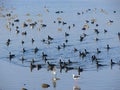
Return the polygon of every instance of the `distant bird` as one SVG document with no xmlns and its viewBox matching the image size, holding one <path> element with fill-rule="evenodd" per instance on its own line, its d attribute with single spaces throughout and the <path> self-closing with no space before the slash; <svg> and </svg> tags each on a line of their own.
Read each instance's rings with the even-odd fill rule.
<svg viewBox="0 0 120 90">
<path fill-rule="evenodd" d="M 117 63 L 113 62 L 112 58 L 110 64 L 113 65 Z"/>
<path fill-rule="evenodd" d="M 33 44 L 35 40 L 33 38 L 31 39 L 32 43 Z"/>
<path fill-rule="evenodd" d="M 78 68 L 78 74 L 79 76 L 81 71 L 82 73 L 83 69 L 84 68 L 80 68 L 80 65 Z"/>
<path fill-rule="evenodd" d="M 97 47 L 97 54 L 101 53 L 101 52 Z"/>
<path fill-rule="evenodd" d="M 60 50 L 62 48 L 58 45 L 57 49 Z"/>
<path fill-rule="evenodd" d="M 48 35 L 48 40 L 53 40 L 53 38 L 52 37 Z"/>
<path fill-rule="evenodd" d="M 74 48 L 74 52 L 78 51 L 78 49 L 76 48 Z"/>
<path fill-rule="evenodd" d="M 36 47 L 34 50 L 35 55 L 37 53 L 39 49 Z"/>
<path fill-rule="evenodd" d="M 89 54 L 89 52 L 85 49 L 84 48 L 85 54 Z"/>
<path fill-rule="evenodd" d="M 120 41 L 120 32 L 118 32 L 118 37 Z"/>
<path fill-rule="evenodd" d="M 73 74 L 73 78 L 74 80 L 78 80 L 80 77 L 80 75 L 77 75 Z"/>
<path fill-rule="evenodd" d="M 27 90 L 29 89 L 23 88 L 20 90 Z"/>
<path fill-rule="evenodd" d="M 21 42 L 23 46 L 24 42 L 24 41 L 22 40 Z"/>
<path fill-rule="evenodd" d="M 25 32 L 20 33 L 23 35 L 27 35 L 27 34 L 26 30 Z"/>
<path fill-rule="evenodd" d="M 65 37 L 69 36 L 69 34 L 65 32 Z"/>
<path fill-rule="evenodd" d="M 110 48 L 109 44 L 108 43 L 106 48 L 107 48 L 108 51 Z"/>
<path fill-rule="evenodd" d="M 9 52 L 9 58 L 10 60 L 15 57 L 15 54 L 11 54 L 11 52 Z"/>
<path fill-rule="evenodd" d="M 48 55 L 43 52 L 42 53 L 42 57 L 47 57 Z"/>
<path fill-rule="evenodd" d="M 106 31 L 108 30 L 104 29 L 104 33 L 108 32 Z"/>
<path fill-rule="evenodd" d="M 42 84 L 42 88 L 47 88 L 51 86 L 48 84 L 44 84 L 46 83 Z"/>
<path fill-rule="evenodd" d="M 36 65 L 37 69 L 38 70 L 43 67 L 41 67 L 41 64 L 40 64 L 38 64 Z"/>
<path fill-rule="evenodd" d="M 99 33 L 98 29 L 94 29 L 94 31 L 96 34 L 100 34 Z"/>
<path fill-rule="evenodd" d="M 25 48 L 23 48 L 22 51 L 24 54 L 26 52 Z"/>
<path fill-rule="evenodd" d="M 7 46 L 9 46 L 11 41 L 9 38 L 6 43 Z"/>
<path fill-rule="evenodd" d="M 56 65 L 55 64 L 51 64 L 48 62 L 47 61 L 48 66 L 48 70 L 53 70 Z"/>
</svg>

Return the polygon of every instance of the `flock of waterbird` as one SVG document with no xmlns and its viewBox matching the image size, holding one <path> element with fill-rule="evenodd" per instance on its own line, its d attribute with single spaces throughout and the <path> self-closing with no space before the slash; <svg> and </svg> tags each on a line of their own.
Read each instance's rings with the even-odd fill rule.
<svg viewBox="0 0 120 90">
<path fill-rule="evenodd" d="M 43 50 L 37 46 L 34 48 L 33 48 L 32 52 L 35 52 L 32 54 L 39 54 L 41 60 L 37 61 L 36 61 L 34 57 L 29 60 L 29 62 L 28 66 L 29 66 L 31 71 L 35 68 L 39 69 L 38 70 L 45 66 L 48 68 L 46 69 L 53 71 L 53 74 L 56 74 L 56 70 L 55 72 L 54 69 L 55 67 L 60 69 L 60 73 L 63 70 L 67 71 L 66 72 L 70 70 L 76 70 L 78 71 L 78 75 L 74 75 L 73 73 L 73 79 L 77 80 L 80 76 L 80 72 L 84 71 L 84 68 L 81 67 L 79 63 L 81 63 L 82 62 L 77 62 L 73 60 L 69 59 L 65 60 L 61 58 L 61 59 L 54 61 L 57 63 L 52 63 L 50 59 L 49 58 L 49 53 L 46 53 L 45 49 Z M 10 11 L 9 10 L 5 12 L 7 13 L 0 13 L 0 18 L 4 18 L 7 19 L 6 24 L 7 22 L 6 27 L 9 31 L 10 32 L 16 32 L 16 36 L 17 35 L 21 34 L 22 37 L 27 37 L 28 33 L 29 34 L 28 30 L 26 30 L 26 28 L 30 28 L 33 30 L 34 30 L 38 29 L 38 33 L 45 30 L 46 26 L 47 27 L 49 26 L 45 23 L 43 23 L 43 20 L 37 21 L 32 21 L 32 19 L 28 19 L 23 22 L 21 20 L 15 13 L 14 15 L 14 10 Z M 65 31 L 61 29 L 63 28 L 58 28 L 58 31 L 64 32 L 63 36 L 65 39 L 64 41 L 63 39 L 62 45 L 60 44 L 54 47 L 52 47 L 57 49 L 57 52 L 54 53 L 60 53 L 58 52 L 62 49 L 63 50 L 69 46 L 70 39 L 68 38 L 73 34 L 68 32 L 75 27 L 76 27 L 76 24 L 74 23 L 71 25 L 69 25 L 69 22 L 64 21 L 60 16 L 64 14 L 64 11 L 60 11 L 62 10 L 58 11 L 55 11 L 55 14 L 58 15 L 57 20 L 53 20 L 52 22 L 53 26 L 57 24 L 58 25 L 62 25 L 63 27 L 65 26 L 67 30 Z M 78 57 L 82 58 L 83 59 L 89 56 L 89 60 L 90 58 L 91 62 L 95 62 L 95 64 L 97 67 L 98 68 L 106 65 L 100 63 L 100 61 L 96 54 L 99 54 L 103 52 L 98 48 L 97 47 L 94 55 L 90 54 L 91 52 L 90 53 L 89 49 L 84 49 L 83 51 L 78 48 L 74 47 L 76 46 L 74 45 L 71 46 L 71 51 L 75 52 L 73 53 L 78 53 Z M 90 27 L 90 25 L 95 25 L 94 34 L 96 34 L 98 37 L 101 31 L 98 29 L 99 25 L 96 19 L 95 18 L 91 18 L 91 20 L 85 20 L 85 23 L 81 29 L 81 33 L 83 31 L 82 35 L 75 37 L 78 37 L 80 44 L 86 40 L 89 36 L 90 35 L 86 34 L 87 31 Z M 42 42 L 43 46 L 47 44 L 47 45 L 52 46 L 56 38 L 51 35 L 44 34 L 48 37 L 46 38 L 42 38 L 40 42 L 41 44 Z M 24 54 L 29 52 L 24 46 L 25 42 L 26 44 L 25 40 L 21 40 L 20 44 L 18 45 L 22 45 L 21 52 L 22 50 L 23 56 L 18 60 L 23 62 L 21 63 L 23 64 L 28 60 L 26 59 Z M 76 17 L 79 16 L 83 15 L 90 12 L 94 12 L 98 10 L 98 9 L 94 8 L 96 9 L 86 9 L 85 11 L 77 12 L 76 13 Z M 14 50 L 12 50 L 7 53 L 9 53 L 7 57 L 11 62 L 16 58 L 18 59 L 17 55 L 13 52 L 12 51 Z M 8 47 L 6 48 L 10 48 L 11 44 L 16 43 L 10 38 L 9 38 L 5 41 L 5 45 Z M 120 64 L 119 62 L 114 62 L 112 58 L 109 61 L 111 66 L 116 64 L 116 65 Z M 110 46 L 107 42 L 105 48 L 107 53 L 108 53 L 112 46 Z M 31 38 L 31 43 L 34 47 L 34 43 L 38 42 L 33 38 Z M 45 8 L 45 13 L 51 13 L 47 7 L 45 5 L 44 10 Z M 115 22 L 112 20 L 110 20 L 106 22 L 109 25 L 113 24 Z M 106 13 L 106 11 L 102 9 L 100 9 L 99 13 L 107 14 Z M 100 38 L 96 37 L 95 39 L 95 43 L 98 42 L 100 42 Z M 0 12 L 6 11 L 5 10 L 5 8 L 1 7 L 0 8 Z M 109 32 L 109 31 L 105 29 L 103 30 L 104 34 L 105 34 Z M 119 39 L 120 41 L 120 32 L 117 33 Z M 26 17 L 28 17 L 31 15 L 28 13 L 27 12 Z M 118 12 L 114 11 L 113 10 L 113 14 L 115 14 Z M 74 68 L 74 64 L 76 64 L 79 66 L 75 67 Z M 44 61 L 44 64 L 41 64 L 41 61 Z M 38 14 L 38 16 L 41 16 L 41 14 Z M 22 23 L 22 25 L 18 25 L 21 23 Z M 35 28 L 38 27 L 39 25 L 39 28 Z M 65 54 L 66 52 L 62 53 Z M 15 47 L 14 48 L 15 50 Z"/>
</svg>

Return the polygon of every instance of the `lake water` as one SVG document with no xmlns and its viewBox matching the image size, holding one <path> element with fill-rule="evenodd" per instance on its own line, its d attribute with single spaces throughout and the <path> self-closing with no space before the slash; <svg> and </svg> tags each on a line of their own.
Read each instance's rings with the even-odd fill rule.
<svg viewBox="0 0 120 90">
<path fill-rule="evenodd" d="M 97 1 L 95 0 L 28 0 L 3 0 L 5 1 L 0 0 L 0 90 L 21 90 L 23 87 L 29 90 L 90 90 L 120 90 L 120 41 L 118 35 L 119 30 L 120 26 L 120 11 L 119 7 L 120 1 L 118 0 L 109 0 L 109 2 L 106 0 Z M 53 81 L 54 76 L 51 70 L 47 69 L 48 65 L 47 62 L 49 62 L 56 65 L 56 76 L 60 80 Z M 61 72 L 59 62 L 60 58 L 64 62 L 68 63 L 69 58 L 72 63 L 66 66 L 73 69 L 66 71 L 65 67 Z M 83 72 L 80 72 L 80 76 L 79 80 L 75 81 L 72 76 L 72 74 L 78 74 L 77 70 L 79 66 L 83 68 Z M 41 67 L 38 71 L 37 68 L 33 68 L 31 72 L 30 65 L 31 61 L 34 65 L 40 64 L 42 68 Z M 89 53 L 84 57 L 79 56 L 79 51 L 84 52 L 85 48 Z M 42 52 L 48 55 L 45 63 L 42 56 Z M 43 83 L 49 84 L 51 86 L 47 88 L 41 87 Z M 10 60 L 9 56 L 9 51 L 16 56 Z M 82 35 L 87 34 L 81 42 L 80 40 L 80 36 L 84 37 Z M 97 58 L 97 60 L 93 60 L 91 58 L 94 54 Z M 89 26 L 86 30 L 82 30 L 84 25 Z M 97 55 L 97 47 L 102 52 Z M 48 35 L 54 39 L 52 40 L 48 40 Z M 25 22 L 29 26 L 22 27 Z M 107 45 L 111 46 L 109 50 L 106 49 Z M 115 64 L 110 64 L 111 58 Z M 31 28 L 30 24 L 36 24 Z M 94 29 L 98 30 L 99 33 L 97 34 Z M 96 62 L 98 61 L 99 64 L 97 68 Z M 36 46 L 39 50 L 35 52 Z M 23 35 L 25 31 L 28 35 Z M 22 61 L 21 59 L 22 57 L 26 58 Z M 93 24 L 92 21 L 94 18 L 95 22 Z M 67 36 L 65 36 L 65 33 L 70 34 Z M 32 44 L 32 38 L 35 39 Z M 26 50 L 23 53 L 23 47 Z M 16 19 L 20 20 L 17 22 L 15 22 Z M 48 26 L 42 27 L 43 24 Z M 65 47 L 63 47 L 63 43 L 65 43 Z M 105 29 L 108 32 L 104 32 Z M 79 89 L 75 89 L 76 86 Z M 10 42 L 7 40 L 10 39 Z M 60 46 L 60 49 L 57 47 Z M 68 40 L 68 42 L 64 41 Z M 22 40 L 24 43 L 22 44 Z M 75 52 L 75 48 L 77 49 Z"/>
</svg>

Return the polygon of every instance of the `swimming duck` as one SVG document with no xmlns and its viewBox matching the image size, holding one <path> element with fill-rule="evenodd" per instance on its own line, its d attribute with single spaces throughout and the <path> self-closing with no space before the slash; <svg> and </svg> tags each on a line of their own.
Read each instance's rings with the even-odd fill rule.
<svg viewBox="0 0 120 90">
<path fill-rule="evenodd" d="M 39 49 L 37 47 L 34 49 L 34 53 L 37 53 Z"/>
<path fill-rule="evenodd" d="M 15 54 L 11 54 L 11 52 L 9 52 L 9 58 L 10 60 L 15 57 Z"/>
<path fill-rule="evenodd" d="M 55 64 L 51 64 L 48 62 L 47 61 L 48 66 L 48 70 L 53 70 L 53 69 L 56 65 Z"/>
<path fill-rule="evenodd" d="M 116 64 L 115 61 L 114 63 L 112 59 L 111 58 L 110 64 L 112 65 Z"/>
<path fill-rule="evenodd" d="M 107 50 L 111 49 L 110 48 L 109 44 L 107 44 Z"/>
<path fill-rule="evenodd" d="M 74 80 L 78 80 L 80 77 L 80 75 L 77 75 L 73 74 L 73 78 Z"/>
<path fill-rule="evenodd" d="M 65 32 L 65 37 L 69 36 L 69 34 Z"/>
<path fill-rule="evenodd" d="M 48 35 L 48 40 L 53 40 L 53 38 L 52 37 Z"/>
<path fill-rule="evenodd" d="M 35 40 L 32 38 L 31 40 L 33 44 Z"/>
<path fill-rule="evenodd" d="M 78 74 L 79 76 L 81 71 L 82 73 L 83 69 L 84 68 L 80 68 L 80 65 L 78 68 Z"/>
<path fill-rule="evenodd" d="M 101 52 L 97 47 L 97 54 L 101 53 Z"/>
</svg>

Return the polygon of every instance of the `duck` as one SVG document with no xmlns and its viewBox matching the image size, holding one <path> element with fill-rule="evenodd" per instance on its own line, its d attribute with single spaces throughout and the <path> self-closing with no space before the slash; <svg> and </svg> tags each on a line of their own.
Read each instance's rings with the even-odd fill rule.
<svg viewBox="0 0 120 90">
<path fill-rule="evenodd" d="M 37 69 L 38 70 L 43 67 L 41 67 L 41 64 L 40 64 L 38 64 L 36 65 Z"/>
<path fill-rule="evenodd" d="M 53 70 L 53 69 L 56 65 L 55 64 L 51 64 L 48 62 L 47 61 L 48 66 L 48 70 Z"/>
<path fill-rule="evenodd" d="M 69 34 L 65 32 L 65 37 L 69 36 Z"/>
<path fill-rule="evenodd" d="M 11 41 L 9 38 L 6 43 L 7 46 L 9 46 Z"/>
<path fill-rule="evenodd" d="M 31 39 L 32 43 L 33 44 L 35 40 L 33 38 Z"/>
<path fill-rule="evenodd" d="M 9 52 L 9 58 L 10 60 L 15 57 L 15 54 L 11 54 L 11 52 Z"/>
<path fill-rule="evenodd" d="M 58 45 L 57 49 L 60 50 L 62 48 Z"/>
<path fill-rule="evenodd" d="M 80 41 L 82 42 L 84 38 L 83 36 L 80 36 Z"/>
<path fill-rule="evenodd" d="M 66 43 L 69 41 L 66 39 L 65 42 Z"/>
<path fill-rule="evenodd" d="M 39 49 L 37 47 L 34 49 L 34 53 L 37 53 Z"/>
<path fill-rule="evenodd" d="M 98 41 L 100 39 L 96 37 L 95 40 L 96 41 Z"/>
<path fill-rule="evenodd" d="M 66 46 L 66 44 L 64 42 L 62 46 L 64 49 Z"/>
<path fill-rule="evenodd" d="M 84 68 L 80 68 L 80 65 L 78 68 L 78 74 L 79 76 L 81 71 L 82 73 L 83 69 Z"/>
<path fill-rule="evenodd" d="M 22 46 L 25 42 L 22 40 L 22 42 L 21 40 Z"/>
<path fill-rule="evenodd" d="M 22 65 L 25 59 L 23 56 L 22 56 L 20 60 L 22 61 Z"/>
<path fill-rule="evenodd" d="M 50 87 L 50 85 L 45 83 L 43 83 L 42 86 L 42 88 L 46 88 Z"/>
<path fill-rule="evenodd" d="M 106 66 L 105 65 L 99 64 L 97 60 L 96 62 L 97 68 L 102 66 Z"/>
<path fill-rule="evenodd" d="M 101 53 L 101 52 L 97 47 L 97 54 Z"/>
<path fill-rule="evenodd" d="M 91 61 L 97 60 L 97 57 L 94 55 L 92 55 L 91 59 L 93 60 Z"/>
<path fill-rule="evenodd" d="M 99 34 L 99 33 L 98 29 L 94 29 L 95 33 L 98 34 Z"/>
<path fill-rule="evenodd" d="M 64 25 L 68 24 L 66 22 L 62 22 L 63 26 Z"/>
<path fill-rule="evenodd" d="M 48 35 L 48 40 L 53 40 L 53 38 L 52 37 Z"/>
<path fill-rule="evenodd" d="M 104 29 L 104 33 L 107 33 L 107 31 L 108 30 Z"/>
<path fill-rule="evenodd" d="M 84 52 L 79 51 L 79 56 L 83 58 L 86 57 L 86 53 Z"/>
<path fill-rule="evenodd" d="M 85 54 L 89 54 L 89 52 L 85 49 L 84 48 Z"/>
<path fill-rule="evenodd" d="M 77 52 L 79 50 L 76 48 L 74 48 L 74 52 Z"/>
<path fill-rule="evenodd" d="M 71 26 L 68 26 L 69 31 L 71 28 Z"/>
<path fill-rule="evenodd" d="M 109 44 L 108 43 L 106 48 L 107 48 L 108 51 L 110 48 Z"/>
<path fill-rule="evenodd" d="M 68 64 L 72 64 L 72 62 L 69 58 L 68 60 Z"/>
<path fill-rule="evenodd" d="M 18 30 L 16 30 L 16 34 L 19 34 L 20 31 Z"/>
<path fill-rule="evenodd" d="M 22 26 L 25 27 L 27 27 L 29 25 L 24 22 Z"/>
<path fill-rule="evenodd" d="M 29 89 L 23 88 L 20 90 L 27 90 Z"/>
<path fill-rule="evenodd" d="M 19 19 L 15 19 L 14 22 L 19 22 L 20 20 Z"/>
<path fill-rule="evenodd" d="M 82 72 L 83 70 L 84 69 L 79 66 L 78 68 L 78 72 Z"/>
<path fill-rule="evenodd" d="M 23 48 L 22 51 L 24 54 L 26 52 L 25 48 Z"/>
<path fill-rule="evenodd" d="M 26 31 L 21 33 L 23 34 L 21 35 L 25 35 L 26 37 L 27 33 Z"/>
<path fill-rule="evenodd" d="M 62 62 L 61 58 L 59 61 L 59 64 L 63 64 L 65 62 Z"/>
<path fill-rule="evenodd" d="M 65 73 L 66 72 L 70 70 L 73 70 L 75 68 L 73 67 L 67 67 L 66 65 L 65 69 Z"/>
<path fill-rule="evenodd" d="M 32 70 L 37 66 L 33 64 L 33 60 L 30 64 L 30 68 L 31 72 L 32 72 Z"/>
<path fill-rule="evenodd" d="M 42 57 L 47 57 L 48 55 L 43 52 L 42 53 Z"/>
<path fill-rule="evenodd" d="M 78 80 L 80 77 L 80 75 L 77 75 L 73 74 L 73 78 L 74 80 Z"/>
<path fill-rule="evenodd" d="M 114 63 L 112 59 L 111 58 L 110 64 L 112 65 L 116 64 L 115 61 Z"/>
</svg>

